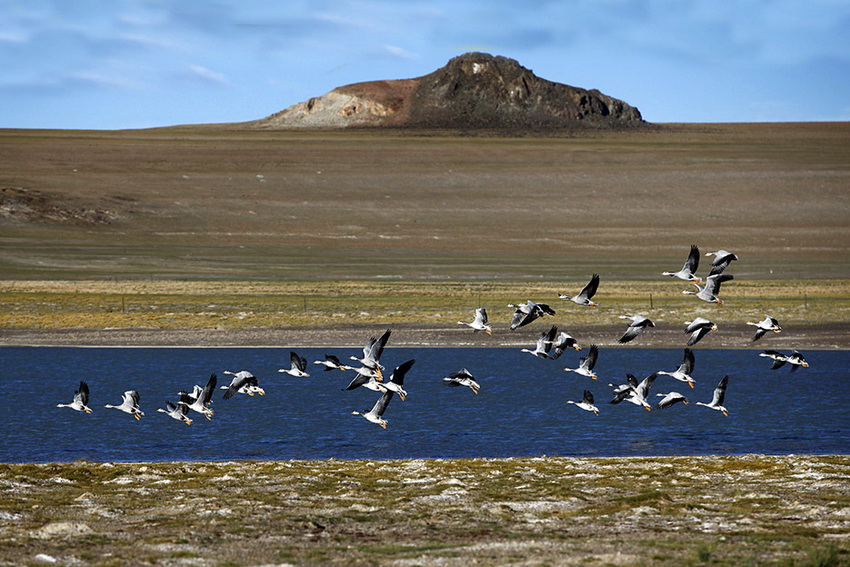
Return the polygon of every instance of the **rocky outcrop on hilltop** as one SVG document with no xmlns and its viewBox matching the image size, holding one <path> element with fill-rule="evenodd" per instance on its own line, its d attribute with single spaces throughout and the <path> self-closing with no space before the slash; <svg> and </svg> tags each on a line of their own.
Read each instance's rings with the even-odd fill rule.
<svg viewBox="0 0 850 567">
<path fill-rule="evenodd" d="M 583 125 L 602 127 L 629 127 L 645 124 L 638 109 L 623 101 L 604 94 L 597 90 L 588 90 L 542 79 L 513 59 L 481 53 L 467 53 L 450 60 L 446 66 L 420 78 L 365 82 L 339 87 L 322 96 L 313 98 L 253 123 L 254 127 L 267 129 L 374 127 L 477 129 L 529 129 L 545 127 L 553 128 Z"/>
</svg>

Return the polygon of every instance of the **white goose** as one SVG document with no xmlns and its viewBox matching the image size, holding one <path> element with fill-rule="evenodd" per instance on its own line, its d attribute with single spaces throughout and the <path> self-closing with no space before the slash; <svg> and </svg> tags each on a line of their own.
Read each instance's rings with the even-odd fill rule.
<svg viewBox="0 0 850 567">
<path fill-rule="evenodd" d="M 192 425 L 192 420 L 187 417 L 188 406 L 181 404 L 176 405 L 169 401 L 166 401 L 166 408 L 157 408 L 157 411 L 164 413 L 176 420 L 182 421 L 188 425 Z"/>
<path fill-rule="evenodd" d="M 791 365 L 791 371 L 795 371 L 799 367 L 808 367 L 809 365 L 802 353 L 796 350 L 794 350 L 787 358 L 786 362 Z"/>
<path fill-rule="evenodd" d="M 179 392 L 180 398 L 177 405 L 185 405 L 187 408 L 204 415 L 209 421 L 214 414 L 208 406 L 212 400 L 212 392 L 216 389 L 217 377 L 213 372 L 204 387 L 195 386 L 193 394 L 185 392 Z"/>
<path fill-rule="evenodd" d="M 557 326 L 552 326 L 549 330 L 542 333 L 538 338 L 534 349 L 522 348 L 521 352 L 529 353 L 533 356 L 540 358 L 552 360 L 554 359 L 549 353 L 554 343 L 555 337 L 558 331 Z"/>
<path fill-rule="evenodd" d="M 752 343 L 758 340 L 768 332 L 781 333 L 781 328 L 777 320 L 773 317 L 767 314 L 761 322 L 748 322 L 745 324 L 757 327 L 754 337 L 752 339 Z"/>
<path fill-rule="evenodd" d="M 687 342 L 687 346 L 692 346 L 698 342 L 711 331 L 717 330 L 717 326 L 711 321 L 703 317 L 697 317 L 692 321 L 686 321 L 685 333 L 690 333 L 690 336 Z"/>
<path fill-rule="evenodd" d="M 616 405 L 622 401 L 626 401 L 650 411 L 652 408 L 648 401 L 649 391 L 656 377 L 657 373 L 653 373 L 645 378 L 638 384 L 636 378 L 632 374 L 627 374 L 629 384 L 628 388 L 619 388 L 615 393 L 615 397 L 609 402 Z"/>
<path fill-rule="evenodd" d="M 734 279 L 732 275 L 726 274 L 717 274 L 709 276 L 706 280 L 705 286 L 701 286 L 696 283 L 692 284 L 697 288 L 697 291 L 684 290 L 682 294 L 693 295 L 700 300 L 721 305 L 725 302 L 717 297 L 720 291 L 721 284 L 727 281 Z"/>
<path fill-rule="evenodd" d="M 510 329 L 513 330 L 531 323 L 537 319 L 549 315 L 555 315 L 556 313 L 548 304 L 542 303 L 536 303 L 528 299 L 525 304 L 514 304 L 510 303 L 507 305 L 515 310 L 511 321 Z"/>
<path fill-rule="evenodd" d="M 376 381 L 381 382 L 383 381 L 383 377 L 378 369 L 369 368 L 362 365 L 358 367 L 351 367 L 352 370 L 359 375 L 362 375 L 368 378 L 372 378 Z"/>
<path fill-rule="evenodd" d="M 563 300 L 568 300 L 578 305 L 582 306 L 597 307 L 598 304 L 590 300 L 597 292 L 600 280 L 600 275 L 594 273 L 589 281 L 579 293 L 575 296 L 560 294 L 559 298 Z"/>
<path fill-rule="evenodd" d="M 644 331 L 648 327 L 655 327 L 654 322 L 647 318 L 641 315 L 634 315 L 630 316 L 622 315 L 618 318 L 625 319 L 629 319 L 632 321 L 622 336 L 618 341 L 618 343 L 623 344 L 630 342 Z"/>
<path fill-rule="evenodd" d="M 689 403 L 686 397 L 678 392 L 672 391 L 666 394 L 660 393 L 655 394 L 658 397 L 664 398 L 655 405 L 659 409 L 665 409 L 675 404 L 680 402 L 686 405 Z"/>
<path fill-rule="evenodd" d="M 774 361 L 771 370 L 775 370 L 782 367 L 787 363 L 791 364 L 791 370 L 794 371 L 799 367 L 808 367 L 809 365 L 804 356 L 800 352 L 795 350 L 790 354 L 786 355 L 774 350 L 765 350 L 758 356 L 770 358 Z"/>
<path fill-rule="evenodd" d="M 352 370 L 353 367 L 341 364 L 341 363 L 338 357 L 334 355 L 325 354 L 325 360 L 318 360 L 314 361 L 314 364 L 324 366 L 325 371 L 335 370 L 339 370 L 343 371 L 348 370 Z"/>
<path fill-rule="evenodd" d="M 297 377 L 309 377 L 309 373 L 306 372 L 307 363 L 306 359 L 300 356 L 294 351 L 290 351 L 290 368 L 284 368 L 278 369 L 278 373 L 285 373 Z"/>
<path fill-rule="evenodd" d="M 350 359 L 359 362 L 365 367 L 373 371 L 377 374 L 377 380 L 382 380 L 382 372 L 384 368 L 380 363 L 380 358 L 391 334 L 391 330 L 387 329 L 379 338 L 371 337 L 367 342 L 363 349 L 363 358 L 358 358 L 352 355 Z"/>
<path fill-rule="evenodd" d="M 787 361 L 788 356 L 779 352 L 775 350 L 766 350 L 761 353 L 760 352 L 758 356 L 772 359 L 774 361 L 771 370 L 774 370 L 784 366 Z"/>
<path fill-rule="evenodd" d="M 578 351 L 583 349 L 574 337 L 563 331 L 561 331 L 556 338 L 553 344 L 554 353 L 552 357 L 557 360 L 568 347 Z"/>
<path fill-rule="evenodd" d="M 265 395 L 265 391 L 258 385 L 258 379 L 252 373 L 243 370 L 235 373 L 230 371 L 224 371 L 223 374 L 233 375 L 230 385 L 223 385 L 219 388 L 227 391 L 223 394 L 223 399 L 228 399 L 238 393 L 245 394 L 252 397 L 256 394 Z"/>
<path fill-rule="evenodd" d="M 695 381 L 690 375 L 693 371 L 695 359 L 692 349 L 685 348 L 682 362 L 675 371 L 671 372 L 663 371 L 659 371 L 655 374 L 670 376 L 677 380 L 685 382 L 693 389 Z"/>
<path fill-rule="evenodd" d="M 573 372 L 593 379 L 597 379 L 597 375 L 593 370 L 597 361 L 598 355 L 598 348 L 595 344 L 590 346 L 587 356 L 579 359 L 579 368 L 564 368 L 565 371 L 569 372 Z"/>
<path fill-rule="evenodd" d="M 476 395 L 479 392 L 480 386 L 471 373 L 465 368 L 464 368 L 446 377 L 443 378 L 447 386 L 452 387 L 464 386 L 470 388 Z"/>
<path fill-rule="evenodd" d="M 706 253 L 706 256 L 714 256 L 712 263 L 712 267 L 710 271 L 709 276 L 721 274 L 728 266 L 733 261 L 738 259 L 737 255 L 722 249 L 720 250 Z"/>
<path fill-rule="evenodd" d="M 569 400 L 565 403 L 575 405 L 579 408 L 593 413 L 598 416 L 599 412 L 598 408 L 594 404 L 594 398 L 592 394 L 589 390 L 584 390 L 583 394 L 583 398 L 580 402 Z"/>
<path fill-rule="evenodd" d="M 354 390 L 361 387 L 381 393 L 385 393 L 387 390 L 381 382 L 377 381 L 375 375 L 359 372 L 358 373 L 343 390 L 344 391 Z"/>
<path fill-rule="evenodd" d="M 367 412 L 352 411 L 351 415 L 360 415 L 370 422 L 378 425 L 386 430 L 388 422 L 382 417 L 385 411 L 394 394 L 392 391 L 386 391 L 377 401 L 371 410 Z"/>
<path fill-rule="evenodd" d="M 107 404 L 103 407 L 120 410 L 133 416 L 137 421 L 145 414 L 140 410 L 139 403 L 139 395 L 137 391 L 133 390 L 123 392 L 122 403 L 118 405 Z"/>
<path fill-rule="evenodd" d="M 473 329 L 474 332 L 484 332 L 489 335 L 493 333 L 491 327 L 488 323 L 488 316 L 485 308 L 476 308 L 474 318 L 472 322 L 458 321 L 458 325 L 466 325 Z"/>
<path fill-rule="evenodd" d="M 696 402 L 696 405 L 704 406 L 721 412 L 724 416 L 728 416 L 728 411 L 722 404 L 724 403 L 725 393 L 729 378 L 726 374 L 721 380 L 713 392 L 713 396 L 711 402 L 707 403 L 700 402 Z"/>
<path fill-rule="evenodd" d="M 92 413 L 91 409 L 87 406 L 89 398 L 89 387 L 85 381 L 81 381 L 78 388 L 75 392 L 72 403 L 66 404 L 57 404 L 57 407 L 67 407 L 77 411 L 84 412 L 90 414 Z"/>
<path fill-rule="evenodd" d="M 397 366 L 393 371 L 389 380 L 384 385 L 387 391 L 391 391 L 396 393 L 402 401 L 406 400 L 407 393 L 403 387 L 404 380 L 407 373 L 415 362 L 415 359 L 411 359 Z"/>
<path fill-rule="evenodd" d="M 680 271 L 674 272 L 666 271 L 662 272 L 662 275 L 673 277 L 686 281 L 690 281 L 700 283 L 701 279 L 695 275 L 699 265 L 700 257 L 699 248 L 695 245 L 691 245 L 689 255 Z"/>
<path fill-rule="evenodd" d="M 613 388 L 614 398 L 608 403 L 615 404 L 620 402 L 626 396 L 620 397 L 624 392 L 627 394 L 633 389 L 638 387 L 638 382 L 635 376 L 630 373 L 627 373 L 627 383 L 623 384 L 618 384 L 608 383 L 608 386 Z"/>
</svg>

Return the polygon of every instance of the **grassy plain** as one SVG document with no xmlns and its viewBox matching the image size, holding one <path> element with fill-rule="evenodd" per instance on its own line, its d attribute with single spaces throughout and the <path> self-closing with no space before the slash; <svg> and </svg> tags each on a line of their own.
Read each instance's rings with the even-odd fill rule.
<svg viewBox="0 0 850 567">
<path fill-rule="evenodd" d="M 251 132 L 224 126 L 114 132 L 0 130 L 0 188 L 42 192 L 42 216 L 15 211 L 6 198 L 0 210 L 0 268 L 5 279 L 86 279 L 119 278 L 254 281 L 365 279 L 525 281 L 583 279 L 598 271 L 606 281 L 654 280 L 662 270 L 679 269 L 692 242 L 707 251 L 726 248 L 742 257 L 733 270 L 741 280 L 850 278 L 850 191 L 850 123 L 754 124 L 670 125 L 630 131 L 586 131 L 544 136 L 469 135 L 438 132 Z"/>
<path fill-rule="evenodd" d="M 828 566 L 850 564 L 850 459 L 845 456 L 773 456 L 604 459 L 535 458 L 455 460 L 196 463 L 93 463 L 0 465 L 0 493 L 3 521 L 0 525 L 0 564 L 173 565 L 449 565 L 736 565 Z"/>
<path fill-rule="evenodd" d="M 850 314 L 850 280 L 729 282 L 725 306 L 705 304 L 680 293 L 689 286 L 670 281 L 604 282 L 598 297 L 599 309 L 581 309 L 557 298 L 557 293 L 579 289 L 585 282 L 376 281 L 196 282 L 158 281 L 0 281 L 0 343 L 56 344 L 55 330 L 74 330 L 64 336 L 63 342 L 79 340 L 83 331 L 107 330 L 90 340 L 108 345 L 127 339 L 129 330 L 148 330 L 147 338 L 134 341 L 146 344 L 199 344 L 198 331 L 217 331 L 218 339 L 203 334 L 205 344 L 228 344 L 334 346 L 361 344 L 370 330 L 389 326 L 398 328 L 393 344 L 503 345 L 531 342 L 540 331 L 536 326 L 514 332 L 508 331 L 512 310 L 506 306 L 530 298 L 551 303 L 559 312 L 553 320 L 585 343 L 613 344 L 624 326 L 619 314 L 641 312 L 656 321 L 656 329 L 641 340 L 641 346 L 662 346 L 682 343 L 683 322 L 699 314 L 711 318 L 722 330 L 711 337 L 711 347 L 748 347 L 753 330 L 744 323 L 759 320 L 769 311 L 787 328 L 780 348 L 846 348 Z M 475 307 L 481 305 L 488 307 L 495 335 L 473 335 L 456 323 L 470 318 Z M 184 338 L 157 341 L 156 335 L 185 331 Z M 814 336 L 812 328 L 824 328 L 824 332 Z"/>
</svg>

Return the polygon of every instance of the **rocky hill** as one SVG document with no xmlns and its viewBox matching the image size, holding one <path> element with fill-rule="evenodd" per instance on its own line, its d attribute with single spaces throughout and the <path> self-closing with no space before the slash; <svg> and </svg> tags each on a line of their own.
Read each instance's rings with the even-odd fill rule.
<svg viewBox="0 0 850 567">
<path fill-rule="evenodd" d="M 561 128 L 581 125 L 609 127 L 629 127 L 645 124 L 638 109 L 623 101 L 594 90 L 588 90 L 542 79 L 512 59 L 472 51 L 451 59 L 446 66 L 420 78 L 364 82 L 339 87 L 322 96 L 299 103 L 263 119 L 250 123 L 252 127 L 266 129 L 363 127 L 497 129 Z"/>
</svg>

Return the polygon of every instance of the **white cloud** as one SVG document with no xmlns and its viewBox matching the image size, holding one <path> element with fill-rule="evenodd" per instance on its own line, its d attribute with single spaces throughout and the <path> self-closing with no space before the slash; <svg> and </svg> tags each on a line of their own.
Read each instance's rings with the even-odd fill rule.
<svg viewBox="0 0 850 567">
<path fill-rule="evenodd" d="M 21 44 L 26 43 L 29 39 L 29 34 L 24 33 L 22 30 L 15 30 L 9 29 L 7 30 L 0 30 L 0 43 L 6 43 Z"/>
<path fill-rule="evenodd" d="M 385 51 L 394 56 L 404 59 L 415 59 L 419 56 L 401 47 L 393 45 L 385 45 L 384 48 Z"/>
<path fill-rule="evenodd" d="M 213 71 L 203 66 L 197 65 L 190 65 L 189 70 L 194 79 L 199 79 L 204 82 L 222 86 L 229 86 L 231 83 L 225 75 L 221 73 Z"/>
<path fill-rule="evenodd" d="M 116 88 L 125 89 L 130 89 L 139 87 L 135 80 L 124 77 L 93 72 L 77 72 L 71 74 L 69 77 L 72 81 L 84 84 L 89 84 L 98 87 Z"/>
</svg>

